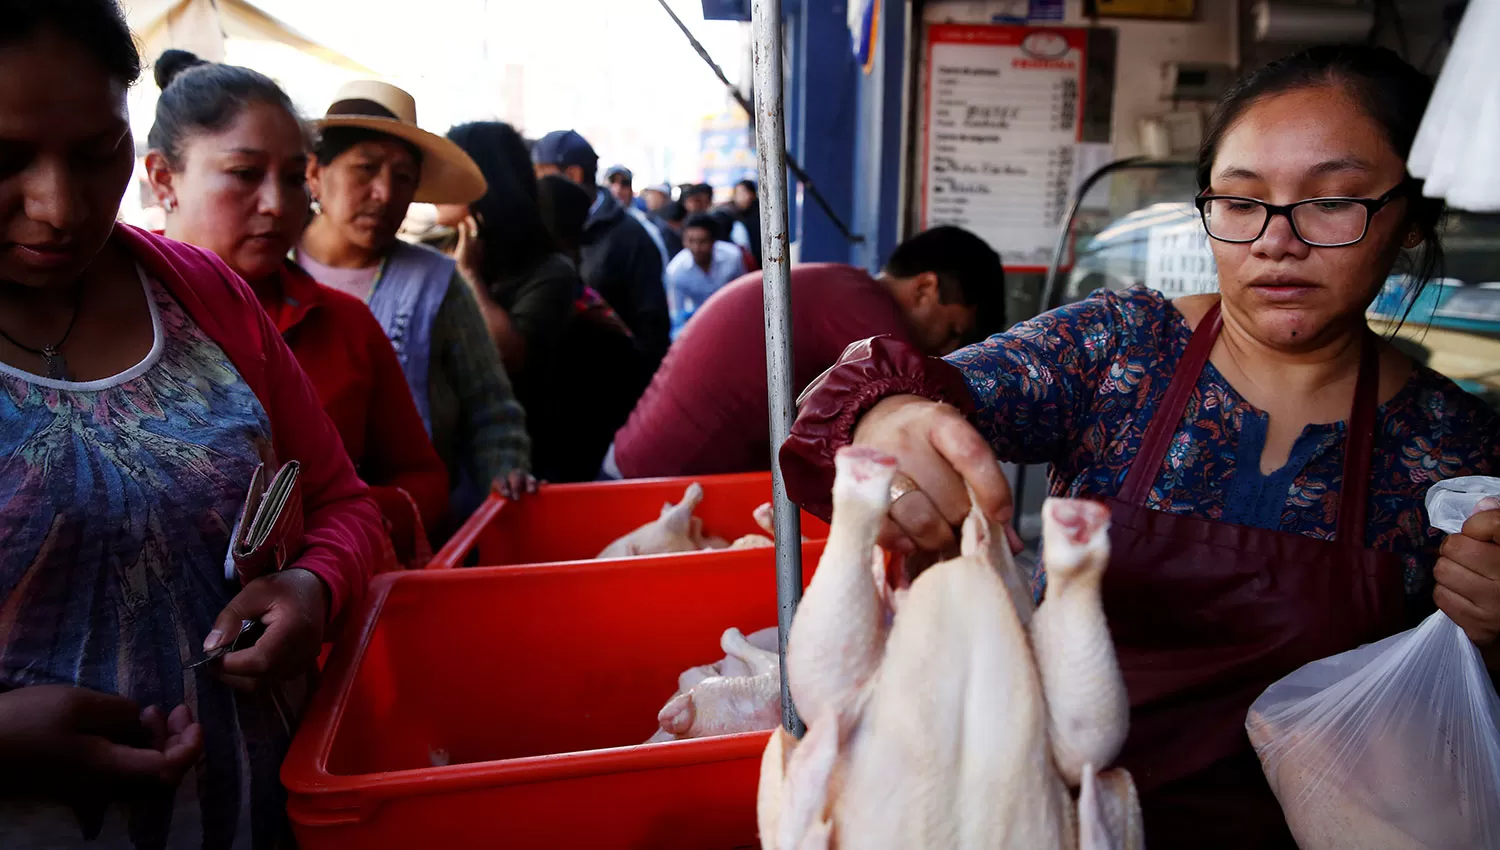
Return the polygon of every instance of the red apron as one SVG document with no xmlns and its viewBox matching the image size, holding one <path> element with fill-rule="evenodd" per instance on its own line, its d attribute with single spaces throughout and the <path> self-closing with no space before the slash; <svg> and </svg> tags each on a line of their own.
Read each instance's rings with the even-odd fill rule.
<svg viewBox="0 0 1500 850">
<path fill-rule="evenodd" d="M 1273 682 L 1306 663 L 1393 634 L 1407 625 L 1400 563 L 1394 555 L 1363 548 L 1369 473 L 1378 394 L 1378 346 L 1366 340 L 1346 442 L 1337 533 L 1334 541 L 1174 515 L 1146 508 L 1146 500 L 1223 324 L 1217 304 L 1202 319 L 1149 426 L 1119 498 L 1110 499 L 1112 559 L 1104 577 L 1103 600 L 1131 704 L 1130 732 L 1119 762 L 1131 771 L 1141 793 L 1148 848 L 1154 849 L 1295 847 L 1244 730 L 1246 716 L 1253 701 Z"/>
</svg>

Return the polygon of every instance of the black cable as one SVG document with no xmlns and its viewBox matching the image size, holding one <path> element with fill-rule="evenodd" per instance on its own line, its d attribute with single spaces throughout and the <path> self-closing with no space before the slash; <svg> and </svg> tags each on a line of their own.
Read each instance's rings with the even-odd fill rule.
<svg viewBox="0 0 1500 850">
<path fill-rule="evenodd" d="M 657 0 L 688 40 L 695 51 L 724 85 L 732 97 L 748 116 L 755 116 L 754 108 L 727 76 L 685 24 L 665 0 Z M 853 244 L 865 243 L 865 238 L 861 235 L 853 233 L 820 192 L 809 175 L 799 165 L 789 149 L 785 153 L 787 167 L 847 241 Z"/>
</svg>

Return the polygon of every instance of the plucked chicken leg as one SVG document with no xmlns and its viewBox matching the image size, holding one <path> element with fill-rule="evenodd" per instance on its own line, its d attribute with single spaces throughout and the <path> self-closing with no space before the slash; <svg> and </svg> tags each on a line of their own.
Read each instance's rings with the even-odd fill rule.
<svg viewBox="0 0 1500 850">
<path fill-rule="evenodd" d="M 871 565 L 880 528 L 889 504 L 889 490 L 896 471 L 896 460 L 868 448 L 854 447 L 841 450 L 835 459 L 836 475 L 833 491 L 833 511 L 838 524 L 831 527 L 823 555 L 798 610 L 789 635 L 787 667 L 788 682 L 798 709 L 807 718 L 819 717 L 835 709 L 869 679 L 878 665 L 885 645 L 886 627 L 879 591 L 872 578 Z"/>
<path fill-rule="evenodd" d="M 1049 720 L 1048 731 L 1057 768 L 1070 786 L 1078 788 L 1084 777 L 1085 765 L 1108 765 L 1118 756 L 1128 730 L 1128 700 L 1103 610 L 1099 587 L 1109 557 L 1109 511 L 1103 505 L 1087 501 L 1048 499 L 1043 507 L 1043 561 L 1047 578 L 1046 594 L 1031 623 L 1031 641 L 1045 694 Z"/>
<path fill-rule="evenodd" d="M 678 738 L 697 738 L 768 729 L 779 723 L 781 711 L 779 670 L 774 670 L 768 674 L 749 677 L 709 677 L 697 683 L 690 691 L 677 695 L 664 706 L 658 716 L 661 731 Z"/>
<path fill-rule="evenodd" d="M 689 668 L 678 677 L 678 690 L 658 714 L 659 730 L 647 743 L 765 730 L 778 725 L 781 715 L 780 670 L 776 627 L 771 627 L 746 636 L 736 627 L 723 632 L 720 644 L 726 656 L 717 663 Z"/>
<path fill-rule="evenodd" d="M 1120 768 L 1097 774 L 1091 764 L 1083 772 L 1082 787 L 1078 802 L 1079 836 L 1079 850 L 1144 850 L 1144 832 L 1137 791 L 1128 771 Z"/>
<path fill-rule="evenodd" d="M 599 553 L 598 558 L 615 558 L 697 551 L 707 547 L 707 542 L 702 533 L 701 522 L 692 515 L 705 497 L 701 484 L 694 482 L 686 489 L 682 501 L 676 505 L 665 504 L 658 519 L 615 540 Z"/>
</svg>

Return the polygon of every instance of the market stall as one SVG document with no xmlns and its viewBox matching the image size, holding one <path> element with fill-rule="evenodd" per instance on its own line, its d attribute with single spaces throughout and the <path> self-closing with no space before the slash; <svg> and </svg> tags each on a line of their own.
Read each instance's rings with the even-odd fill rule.
<svg viewBox="0 0 1500 850">
<path fill-rule="evenodd" d="M 651 517 L 633 514 L 548 553 L 504 550 L 505 503 L 493 498 L 433 566 L 480 566 L 383 577 L 327 669 L 327 681 L 283 770 L 298 839 L 307 847 L 480 846 L 501 837 L 513 847 L 897 847 L 911 815 L 931 815 L 930 833 L 954 836 L 954 846 L 1115 850 L 1143 846 L 1140 782 L 1155 783 L 1154 770 L 1192 776 L 1200 738 L 1227 753 L 1252 740 L 1280 805 L 1303 846 L 1483 846 L 1500 835 L 1492 792 L 1500 778 L 1500 740 L 1485 725 L 1500 709 L 1475 646 L 1442 614 L 1399 633 L 1401 591 L 1363 549 L 1364 511 L 1337 518 L 1346 549 L 1294 535 L 1222 535 L 1203 522 L 1147 509 L 1151 462 L 1130 473 L 1111 513 L 1090 499 L 1052 499 L 1042 511 L 1046 595 L 1039 605 L 1014 560 L 1003 524 L 991 521 L 974 490 L 959 552 L 893 592 L 870 552 L 892 502 L 916 490 L 883 451 L 848 448 L 834 462 L 832 525 L 801 514 L 776 456 L 770 476 L 706 482 L 705 528 L 736 536 L 748 507 L 769 496 L 773 548 L 595 560 L 601 542 Z M 1072 216 L 1098 175 L 1134 166 L 1172 170 L 1178 163 L 1130 160 L 1089 169 L 1074 191 L 1083 40 L 997 27 L 934 27 L 921 222 L 987 226 L 1011 269 L 1046 273 L 1042 309 L 1050 308 L 1072 259 Z M 765 307 L 772 446 L 786 442 L 797 410 L 792 386 L 780 0 L 754 2 L 757 139 L 765 252 Z M 1438 694 L 1429 706 L 1451 751 L 1418 764 L 1456 804 L 1452 844 L 1434 844 L 1422 814 L 1378 807 L 1383 790 L 1349 780 L 1372 764 L 1401 789 L 1415 786 L 1400 745 L 1424 742 L 1410 716 L 1420 693 Z M 1325 579 L 1285 569 L 1306 560 L 1357 587 L 1337 633 L 1288 654 L 1301 627 L 1258 635 L 1256 620 L 1327 592 Z M 583 485 L 540 498 L 530 521 L 562 532 L 570 515 L 609 516 L 614 493 L 653 505 L 692 483 Z M 699 721 L 708 707 L 689 698 L 705 679 L 736 680 L 780 715 L 777 730 L 730 733 Z M 1160 469 L 1215 337 L 1195 332 L 1156 424 L 1146 428 L 1140 451 Z M 1341 478 L 1362 504 L 1374 437 L 1374 371 L 1360 367 Z M 1008 146 L 989 131 L 944 133 L 949 115 L 996 126 L 1019 120 L 1035 95 L 1054 113 L 1032 145 Z M 1159 568 L 1190 587 L 1170 605 L 1197 609 L 1167 617 L 1144 577 Z M 1036 197 L 1041 224 L 983 204 L 1014 185 Z M 1038 76 L 1001 96 L 966 82 L 1016 68 Z M 1490 491 L 1455 481 L 1454 535 Z M 1173 670 L 1159 620 L 1196 627 Z M 1178 709 L 1194 689 L 1219 692 L 1208 719 Z M 1145 681 L 1167 707 L 1143 713 L 1127 690 Z M 1392 750 L 1346 758 L 1351 727 L 1361 747 L 1385 735 Z M 1128 571 L 1140 584 L 1126 592 L 1101 586 L 1106 569 Z M 1247 652 L 1274 661 L 1251 676 L 1229 675 Z M 1127 726 L 1149 727 L 1151 753 L 1127 743 Z M 1373 703 L 1394 718 L 1382 727 L 1359 712 Z M 1195 584 L 1188 573 L 1212 562 L 1225 571 Z M 1261 576 L 1255 594 L 1226 593 Z M 1470 183 L 1452 200 L 1475 204 Z M 1481 21 L 1500 30 L 1500 11 Z M 1260 778 L 1261 764 L 1236 765 Z"/>
</svg>

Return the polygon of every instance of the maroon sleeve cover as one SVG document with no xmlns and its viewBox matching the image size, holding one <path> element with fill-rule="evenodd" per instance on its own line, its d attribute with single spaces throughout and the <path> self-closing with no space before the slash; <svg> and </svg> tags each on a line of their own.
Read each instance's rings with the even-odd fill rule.
<svg viewBox="0 0 1500 850">
<path fill-rule="evenodd" d="M 836 363 L 810 384 L 798 400 L 798 414 L 790 434 L 778 453 L 789 497 L 813 515 L 829 521 L 832 511 L 831 495 L 834 473 L 834 457 L 839 449 L 851 443 L 857 421 L 883 398 L 907 394 L 954 405 L 966 415 L 973 413 L 972 395 L 961 371 L 941 359 L 924 356 L 913 346 L 889 336 L 877 336 L 850 344 Z"/>
</svg>

